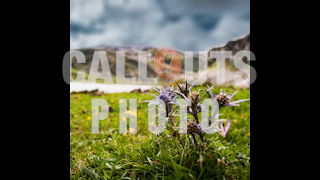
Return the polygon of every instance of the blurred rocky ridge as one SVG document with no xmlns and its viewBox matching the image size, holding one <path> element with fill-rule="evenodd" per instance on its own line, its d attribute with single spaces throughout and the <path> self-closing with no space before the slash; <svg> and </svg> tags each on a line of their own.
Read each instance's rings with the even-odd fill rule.
<svg viewBox="0 0 320 180">
<path fill-rule="evenodd" d="M 250 34 L 249 34 L 244 37 L 236 40 L 232 40 L 228 42 L 225 46 L 221 47 L 215 47 L 209 50 L 212 51 L 232 51 L 233 56 L 236 52 L 243 50 L 250 50 Z"/>
<path fill-rule="evenodd" d="M 148 55 L 147 58 L 147 76 L 150 78 L 156 77 L 160 79 L 156 73 L 154 69 L 154 57 L 159 48 L 154 47 L 144 46 L 109 46 L 102 45 L 94 47 L 79 49 L 78 50 L 84 53 L 86 58 L 86 63 L 82 64 L 78 64 L 74 59 L 72 63 L 73 71 L 73 75 L 74 77 L 77 70 L 83 70 L 89 73 L 94 51 L 106 51 L 107 53 L 110 69 L 114 78 L 116 75 L 116 51 L 125 51 L 125 76 L 129 78 L 130 77 L 138 77 L 138 51 L 147 51 Z M 207 81 L 214 85 L 216 82 L 216 75 L 217 77 L 215 59 L 211 59 L 209 55 L 209 51 L 232 51 L 232 55 L 234 56 L 235 53 L 242 50 L 250 50 L 250 33 L 248 35 L 242 38 L 236 40 L 232 40 L 227 43 L 221 47 L 214 47 L 208 51 L 208 77 Z M 226 59 L 226 78 L 227 84 L 232 84 L 233 76 L 235 74 L 244 74 L 235 68 L 233 64 L 233 56 L 231 59 Z M 198 52 L 194 52 L 193 55 L 194 58 L 193 63 L 193 67 L 194 73 L 198 71 L 198 66 L 199 61 Z M 181 59 L 182 69 L 182 73 L 181 77 L 183 77 L 184 71 L 184 52 L 179 52 L 177 51 Z M 197 77 L 197 73 L 195 73 L 195 77 Z M 246 60 L 245 62 L 249 64 Z"/>
</svg>

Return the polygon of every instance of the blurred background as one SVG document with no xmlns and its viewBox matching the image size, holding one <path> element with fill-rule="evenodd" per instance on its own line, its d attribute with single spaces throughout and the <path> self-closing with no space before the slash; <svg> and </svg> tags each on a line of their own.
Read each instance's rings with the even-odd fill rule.
<svg viewBox="0 0 320 180">
<path fill-rule="evenodd" d="M 233 55 L 240 50 L 250 50 L 250 0 L 244 0 L 147 0 L 70 0 L 70 50 L 81 50 L 86 56 L 87 64 L 77 64 L 74 60 L 72 72 L 75 77 L 78 70 L 84 70 L 89 73 L 93 52 L 96 50 L 103 50 L 107 51 L 109 61 L 112 74 L 115 75 L 115 51 L 120 50 L 126 51 L 126 77 L 138 77 L 137 66 L 138 59 L 137 54 L 139 50 L 148 51 L 148 77 L 157 77 L 153 65 L 154 55 L 158 49 L 165 46 L 169 46 L 178 51 L 182 61 L 182 68 L 184 68 L 184 51 L 194 51 L 194 73 L 198 70 L 198 51 L 223 50 L 227 50 L 232 51 Z M 233 59 L 227 59 L 226 64 L 226 78 L 227 84 L 233 84 L 233 74 L 242 74 L 233 65 Z M 215 59 L 208 58 L 208 66 L 210 73 L 208 73 L 208 82 L 215 85 L 217 74 L 215 70 L 216 66 Z"/>
</svg>

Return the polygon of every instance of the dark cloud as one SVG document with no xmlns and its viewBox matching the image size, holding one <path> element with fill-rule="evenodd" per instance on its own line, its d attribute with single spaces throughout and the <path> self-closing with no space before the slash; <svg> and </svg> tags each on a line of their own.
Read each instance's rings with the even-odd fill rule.
<svg viewBox="0 0 320 180">
<path fill-rule="evenodd" d="M 100 33 L 104 30 L 95 28 L 94 27 L 84 26 L 83 25 L 71 22 L 70 23 L 70 32 L 72 32 L 71 35 L 76 36 L 77 34 L 86 33 Z"/>
<path fill-rule="evenodd" d="M 108 45 L 140 45 L 161 47 L 164 46 L 170 46 L 180 51 L 189 50 L 197 51 L 202 50 L 207 50 L 216 45 L 221 45 L 229 40 L 250 33 L 250 0 L 199 0 L 195 1 L 189 0 L 133 0 L 111 0 L 107 1 L 101 0 L 71 0 L 70 39 L 70 49 L 94 46 L 103 44 Z"/>
<path fill-rule="evenodd" d="M 197 14 L 199 15 L 193 15 L 192 18 L 196 25 L 203 29 L 204 30 L 210 30 L 216 26 L 217 24 L 217 23 L 221 17 L 222 16 L 209 17 L 205 15 L 201 14 Z"/>
</svg>

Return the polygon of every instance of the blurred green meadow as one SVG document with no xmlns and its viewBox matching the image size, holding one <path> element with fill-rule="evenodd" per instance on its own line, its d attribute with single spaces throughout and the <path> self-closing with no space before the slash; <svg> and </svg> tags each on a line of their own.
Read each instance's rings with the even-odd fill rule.
<svg viewBox="0 0 320 180">
<path fill-rule="evenodd" d="M 240 106 L 224 108 L 220 109 L 219 113 L 224 113 L 219 118 L 231 120 L 231 124 L 229 132 L 226 138 L 217 133 L 213 134 L 205 134 L 206 150 L 200 150 L 192 144 L 193 139 L 189 135 L 181 134 L 177 137 L 172 137 L 172 131 L 166 130 L 158 136 L 151 133 L 148 129 L 148 104 L 141 101 L 154 99 L 152 96 L 146 93 L 115 93 L 113 94 L 104 94 L 101 96 L 92 96 L 88 94 L 70 94 L 70 179 L 222 179 L 250 179 L 250 101 L 240 103 Z M 119 99 L 137 99 L 137 134 L 119 134 Z M 91 134 L 91 100 L 94 98 L 106 100 L 111 108 L 107 119 L 100 121 L 100 134 Z M 233 101 L 250 98 L 250 89 L 244 89 L 232 87 L 223 88 L 223 90 L 229 93 L 239 90 L 239 92 L 234 96 Z M 216 87 L 212 89 L 214 94 L 219 92 L 220 88 Z M 195 87 L 194 90 L 205 87 Z"/>
</svg>

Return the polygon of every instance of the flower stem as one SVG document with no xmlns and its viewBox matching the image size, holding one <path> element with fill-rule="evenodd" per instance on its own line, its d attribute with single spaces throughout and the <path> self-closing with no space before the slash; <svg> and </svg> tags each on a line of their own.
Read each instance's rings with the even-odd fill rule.
<svg viewBox="0 0 320 180">
<path fill-rule="evenodd" d="M 197 106 L 194 106 L 193 110 L 191 111 L 193 111 L 193 115 L 197 123 L 199 124 L 199 122 L 197 112 Z"/>
<path fill-rule="evenodd" d="M 167 117 L 168 117 L 170 113 L 171 113 L 173 109 L 173 105 L 171 104 L 167 104 L 166 108 L 167 106 Z M 175 117 L 171 115 L 169 118 L 170 120 L 170 122 L 174 128 L 175 126 Z"/>
<path fill-rule="evenodd" d="M 194 134 L 192 134 L 193 139 L 196 146 L 197 148 L 198 146 L 198 145 Z"/>
</svg>

